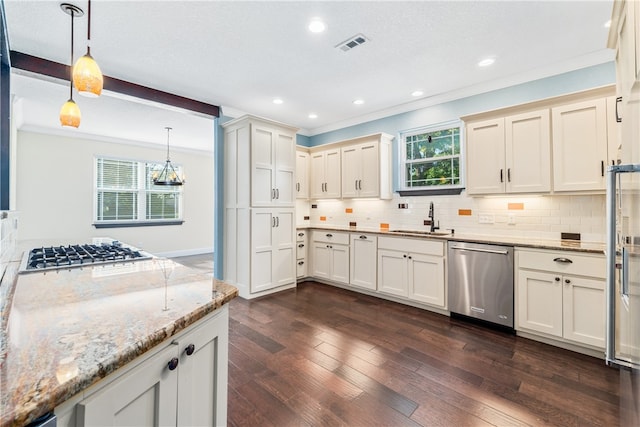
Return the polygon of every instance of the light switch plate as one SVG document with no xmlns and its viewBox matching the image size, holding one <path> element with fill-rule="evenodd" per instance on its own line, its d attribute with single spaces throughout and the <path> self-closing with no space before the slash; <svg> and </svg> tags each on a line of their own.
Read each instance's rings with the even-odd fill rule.
<svg viewBox="0 0 640 427">
<path fill-rule="evenodd" d="M 491 224 L 495 223 L 495 215 L 493 214 L 488 214 L 484 213 L 486 214 L 479 214 L 478 217 L 478 223 L 483 224 Z"/>
</svg>

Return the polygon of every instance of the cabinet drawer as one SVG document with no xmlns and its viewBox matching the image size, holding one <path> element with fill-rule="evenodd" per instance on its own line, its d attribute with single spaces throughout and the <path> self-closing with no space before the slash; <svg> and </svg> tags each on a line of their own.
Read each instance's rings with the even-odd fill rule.
<svg viewBox="0 0 640 427">
<path fill-rule="evenodd" d="M 299 229 L 296 232 L 296 239 L 298 242 L 303 241 L 304 241 L 308 231 Z"/>
<path fill-rule="evenodd" d="M 444 252 L 445 242 L 432 240 L 422 239 L 401 238 L 387 237 L 379 237 L 378 242 L 378 248 L 381 249 L 393 250 L 397 251 L 418 253 L 439 256 L 443 256 Z"/>
<path fill-rule="evenodd" d="M 605 278 L 606 272 L 606 262 L 604 256 L 598 255 L 590 255 L 567 251 L 539 251 L 517 250 L 518 258 L 518 267 L 559 273 L 592 277 L 597 278 Z"/>
<path fill-rule="evenodd" d="M 296 273 L 297 278 L 303 277 L 307 276 L 307 266 L 306 262 L 303 258 L 302 260 L 297 260 L 296 264 L 296 268 L 297 274 Z"/>
<path fill-rule="evenodd" d="M 301 242 L 299 240 L 296 244 L 296 257 L 297 259 L 301 259 L 306 257 L 306 246 L 305 242 Z"/>
<path fill-rule="evenodd" d="M 340 244 L 349 245 L 349 234 L 347 233 L 336 232 L 330 231 L 314 230 L 312 233 L 312 240 L 315 242 L 322 242 Z"/>
</svg>

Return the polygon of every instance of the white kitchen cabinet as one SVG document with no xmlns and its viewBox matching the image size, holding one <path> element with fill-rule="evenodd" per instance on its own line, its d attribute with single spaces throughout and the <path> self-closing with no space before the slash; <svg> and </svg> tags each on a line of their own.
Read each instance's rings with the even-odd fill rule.
<svg viewBox="0 0 640 427">
<path fill-rule="evenodd" d="M 308 151 L 299 149 L 296 152 L 296 182 L 295 186 L 296 196 L 297 199 L 309 199 L 309 179 L 310 159 Z"/>
<path fill-rule="evenodd" d="M 444 242 L 440 241 L 402 238 L 379 237 L 378 242 L 378 290 L 381 292 L 435 306 L 441 308 L 446 308 L 444 257 Z"/>
<path fill-rule="evenodd" d="M 80 427 L 102 425 L 140 426 L 144 425 L 181 426 L 189 425 L 214 426 L 226 425 L 227 415 L 228 337 L 228 306 L 225 305 L 183 332 L 149 356 L 144 355 L 127 366 L 103 379 L 104 387 L 100 382 L 86 391 L 85 398 L 76 406 L 76 425 Z"/>
<path fill-rule="evenodd" d="M 342 181 L 342 198 L 363 198 L 367 197 L 385 199 L 392 199 L 390 174 L 391 160 L 391 137 L 384 134 L 377 134 L 366 137 L 359 138 L 350 142 L 343 142 L 344 146 L 341 149 Z"/>
<path fill-rule="evenodd" d="M 339 147 L 310 153 L 311 161 L 310 199 L 336 198 L 341 198 L 341 155 Z"/>
<path fill-rule="evenodd" d="M 296 273 L 297 279 L 305 278 L 308 274 L 307 235 L 306 230 L 299 229 L 296 233 Z"/>
<path fill-rule="evenodd" d="M 607 124 L 607 153 L 608 165 L 614 165 L 621 162 L 619 146 L 620 146 L 620 139 L 621 123 L 617 121 L 617 112 L 618 104 L 615 96 L 610 96 L 606 98 Z"/>
<path fill-rule="evenodd" d="M 316 278 L 347 284 L 349 283 L 349 235 L 345 233 L 314 230 L 312 233 L 312 276 Z"/>
<path fill-rule="evenodd" d="M 540 334 L 544 336 L 549 336 L 573 343 L 590 346 L 601 349 L 605 346 L 605 261 L 603 256 L 582 254 L 566 251 L 516 250 L 517 271 L 516 296 L 516 329 Z"/>
<path fill-rule="evenodd" d="M 606 98 L 599 98 L 552 108 L 553 158 L 553 172 L 554 176 L 553 187 L 554 192 L 568 191 L 605 190 L 605 169 L 608 161 L 607 121 Z"/>
<path fill-rule="evenodd" d="M 469 194 L 489 194 L 546 192 L 550 191 L 550 143 L 549 110 L 544 109 L 478 122 L 467 123 L 467 190 Z"/>
<path fill-rule="evenodd" d="M 377 236 L 372 234 L 357 233 L 351 234 L 350 251 L 350 284 L 359 287 L 371 290 L 377 290 L 377 267 Z"/>
<path fill-rule="evenodd" d="M 251 232 L 251 239 L 252 251 L 250 263 L 251 267 L 251 292 L 256 293 L 290 284 L 296 280 L 295 259 L 296 261 L 295 215 L 294 208 L 268 209 L 252 209 Z"/>
<path fill-rule="evenodd" d="M 223 124 L 225 134 L 224 203 L 225 207 L 223 240 L 224 254 L 223 279 L 237 287 L 241 298 L 252 298 L 296 286 L 295 221 L 293 215 L 295 200 L 294 176 L 296 163 L 295 148 L 295 129 L 279 123 L 252 116 L 244 116 Z"/>
</svg>

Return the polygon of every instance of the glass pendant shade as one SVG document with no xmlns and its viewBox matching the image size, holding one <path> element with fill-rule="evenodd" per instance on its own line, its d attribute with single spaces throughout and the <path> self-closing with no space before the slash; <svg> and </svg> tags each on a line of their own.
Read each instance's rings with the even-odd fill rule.
<svg viewBox="0 0 640 427">
<path fill-rule="evenodd" d="M 103 88 L 103 75 L 97 63 L 87 51 L 87 54 L 78 59 L 73 68 L 73 83 L 79 94 L 89 97 L 99 97 Z"/>
<path fill-rule="evenodd" d="M 62 126 L 78 128 L 80 124 L 81 118 L 81 114 L 80 110 L 78 106 L 73 100 L 74 99 L 69 99 L 62 107 L 60 111 L 60 122 Z"/>
</svg>

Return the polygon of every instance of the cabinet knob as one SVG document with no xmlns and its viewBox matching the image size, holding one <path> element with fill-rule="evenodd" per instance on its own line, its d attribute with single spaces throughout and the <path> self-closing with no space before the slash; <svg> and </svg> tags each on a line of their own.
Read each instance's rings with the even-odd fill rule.
<svg viewBox="0 0 640 427">
<path fill-rule="evenodd" d="M 332 234 L 328 233 L 327 232 L 326 237 L 331 238 L 332 236 Z"/>
<path fill-rule="evenodd" d="M 304 246 L 304 244 L 299 244 L 298 246 L 299 248 L 303 248 Z"/>
<path fill-rule="evenodd" d="M 558 282 L 560 281 L 560 277 L 555 277 L 555 281 Z"/>
<path fill-rule="evenodd" d="M 569 279 L 565 279 L 565 283 L 568 284 L 572 283 L 571 282 L 571 280 Z"/>
<path fill-rule="evenodd" d="M 412 259 L 412 257 L 410 256 L 408 256 L 408 259 Z"/>
<path fill-rule="evenodd" d="M 367 236 L 363 235 L 359 236 L 360 239 L 367 239 Z"/>
<path fill-rule="evenodd" d="M 299 233 L 298 234 L 299 237 L 303 237 L 304 235 L 305 234 L 301 232 Z"/>
<path fill-rule="evenodd" d="M 404 253 L 403 258 L 407 258 L 407 255 L 405 254 Z"/>
<path fill-rule="evenodd" d="M 171 371 L 175 370 L 177 367 L 179 362 L 178 358 L 173 357 L 168 363 L 168 369 Z"/>
<path fill-rule="evenodd" d="M 300 261 L 299 260 L 298 265 L 303 265 L 304 263 L 304 261 Z"/>
<path fill-rule="evenodd" d="M 194 344 L 190 344 L 184 349 L 185 353 L 189 356 L 193 354 L 195 350 L 195 348 Z"/>
</svg>

